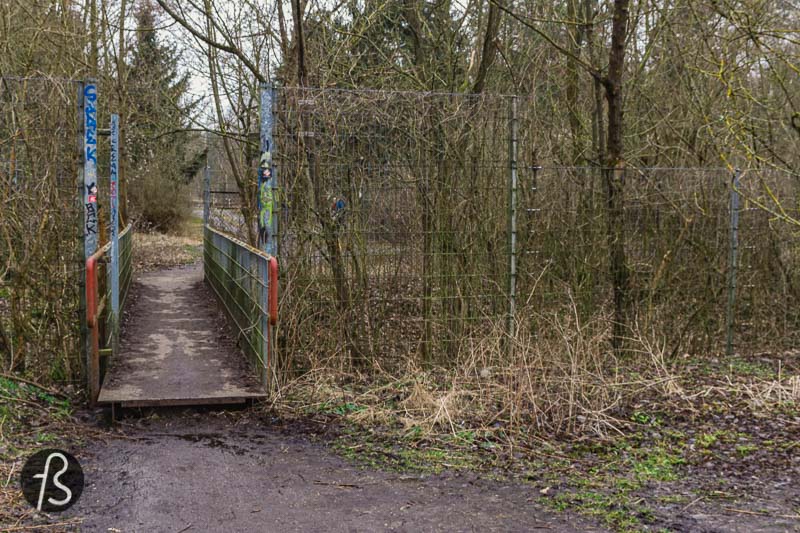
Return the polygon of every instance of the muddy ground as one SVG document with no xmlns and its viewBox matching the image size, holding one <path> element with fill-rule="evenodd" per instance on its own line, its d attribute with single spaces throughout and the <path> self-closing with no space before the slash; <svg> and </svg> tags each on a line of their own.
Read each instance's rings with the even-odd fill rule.
<svg viewBox="0 0 800 533">
<path fill-rule="evenodd" d="M 106 413 L 99 411 L 77 413 L 91 437 L 72 447 L 85 469 L 87 484 L 79 503 L 64 514 L 36 518 L 35 522 L 70 523 L 66 530 L 93 531 L 436 531 L 598 531 L 775 532 L 800 531 L 800 520 L 792 509 L 800 508 L 800 485 L 796 484 L 796 455 L 788 453 L 783 468 L 770 469 L 756 456 L 750 461 L 726 461 L 721 456 L 706 456 L 704 462 L 680 461 L 674 477 L 651 478 L 619 496 L 622 477 L 606 477 L 598 484 L 592 481 L 609 466 L 609 456 L 580 448 L 572 461 L 528 462 L 519 459 L 503 469 L 484 463 L 461 464 L 457 449 L 430 457 L 417 451 L 416 462 L 397 463 L 392 457 L 410 457 L 394 444 L 390 451 L 333 419 L 328 425 L 320 419 L 282 420 L 258 406 L 236 411 L 196 409 L 129 410 L 110 428 Z M 614 522 L 607 520 L 613 514 L 622 515 Z"/>
<path fill-rule="evenodd" d="M 470 473 L 451 473 L 424 475 L 363 469 L 304 437 L 296 428 L 269 421 L 253 413 L 163 411 L 143 419 L 124 419 L 109 439 L 90 442 L 79 453 L 88 483 L 81 499 L 68 516 L 82 519 L 82 531 L 533 531 L 540 530 L 564 532 L 604 530 L 572 513 L 558 513 L 544 508 L 535 489 L 521 484 L 490 481 Z"/>
<path fill-rule="evenodd" d="M 13 388 L 5 381 L 3 394 L 23 402 L 5 413 L 1 443 L 0 531 L 537 531 L 605 531 L 773 532 L 800 531 L 800 461 L 797 419 L 785 415 L 766 418 L 708 414 L 703 422 L 687 419 L 682 431 L 678 421 L 614 443 L 560 443 L 512 452 L 479 446 L 467 454 L 463 446 L 404 441 L 377 428 L 355 426 L 334 414 L 285 419 L 261 406 L 235 411 L 192 409 L 129 410 L 111 427 L 107 410 L 78 410 L 68 417 L 63 403 L 25 384 Z M 20 496 L 16 478 L 26 456 L 39 447 L 59 447 L 75 453 L 85 469 L 87 484 L 79 503 L 64 514 L 35 514 Z"/>
</svg>

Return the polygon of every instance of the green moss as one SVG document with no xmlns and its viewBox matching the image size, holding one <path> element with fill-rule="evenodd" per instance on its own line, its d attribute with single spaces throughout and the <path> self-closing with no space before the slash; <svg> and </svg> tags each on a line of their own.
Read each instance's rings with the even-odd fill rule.
<svg viewBox="0 0 800 533">
<path fill-rule="evenodd" d="M 737 452 L 741 457 L 745 457 L 758 450 L 760 448 L 756 445 L 750 444 L 746 444 L 744 445 L 740 445 L 735 448 Z"/>
<path fill-rule="evenodd" d="M 672 481 L 678 479 L 678 475 L 675 469 L 676 466 L 686 463 L 683 458 L 661 447 L 658 447 L 648 451 L 646 449 L 639 458 L 632 463 L 633 470 L 637 478 L 642 481 L 654 480 L 657 481 Z"/>
<path fill-rule="evenodd" d="M 710 448 L 716 445 L 720 439 L 726 437 L 726 432 L 724 431 L 719 430 L 709 433 L 704 433 L 700 435 L 697 439 L 697 443 L 699 447 L 706 448 Z"/>
<path fill-rule="evenodd" d="M 636 423 L 645 425 L 646 424 L 650 424 L 657 420 L 654 416 L 645 412 L 637 411 L 631 415 L 631 420 Z"/>
<path fill-rule="evenodd" d="M 765 363 L 750 361 L 739 358 L 735 358 L 728 362 L 728 365 L 730 373 L 739 376 L 748 376 L 764 378 L 772 378 L 776 376 L 776 373 L 774 369 L 771 365 Z"/>
<path fill-rule="evenodd" d="M 41 433 L 37 435 L 36 440 L 39 443 L 44 443 L 53 442 L 59 439 L 56 435 L 55 435 L 47 433 Z"/>
</svg>

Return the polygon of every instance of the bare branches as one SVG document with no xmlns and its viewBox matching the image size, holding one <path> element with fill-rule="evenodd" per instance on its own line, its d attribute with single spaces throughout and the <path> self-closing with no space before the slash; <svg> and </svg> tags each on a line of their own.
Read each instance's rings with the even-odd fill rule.
<svg viewBox="0 0 800 533">
<path fill-rule="evenodd" d="M 166 0 L 157 0 L 158 4 L 165 10 L 165 12 L 195 37 L 207 45 L 219 50 L 232 54 L 245 65 L 254 77 L 260 82 L 265 83 L 267 79 L 242 51 L 241 49 L 233 44 L 230 36 L 223 32 L 223 37 L 227 40 L 227 44 L 218 42 L 208 35 L 209 26 L 204 33 L 193 26 L 186 18 L 182 16 L 175 10 L 171 8 Z M 208 22 L 208 24 L 216 30 L 220 29 L 211 15 L 208 3 L 202 14 Z"/>
<path fill-rule="evenodd" d="M 560 53 L 570 58 L 574 61 L 593 77 L 603 80 L 600 69 L 584 60 L 583 58 L 575 54 L 566 47 L 558 43 L 552 36 L 541 30 L 534 24 L 518 14 L 499 0 L 490 0 L 491 3 L 510 16 L 515 20 L 534 32 L 545 40 L 551 46 L 556 49 Z"/>
</svg>

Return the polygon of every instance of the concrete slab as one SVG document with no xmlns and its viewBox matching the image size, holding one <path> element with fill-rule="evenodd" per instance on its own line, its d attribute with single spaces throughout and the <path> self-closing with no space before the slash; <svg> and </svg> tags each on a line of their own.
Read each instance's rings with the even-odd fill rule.
<svg viewBox="0 0 800 533">
<path fill-rule="evenodd" d="M 131 407 L 170 405 L 236 404 L 266 397 L 237 346 L 210 290 L 203 281 L 202 265 L 197 264 L 143 274 L 135 281 L 130 306 L 121 338 L 120 353 L 112 360 L 97 403 Z"/>
</svg>

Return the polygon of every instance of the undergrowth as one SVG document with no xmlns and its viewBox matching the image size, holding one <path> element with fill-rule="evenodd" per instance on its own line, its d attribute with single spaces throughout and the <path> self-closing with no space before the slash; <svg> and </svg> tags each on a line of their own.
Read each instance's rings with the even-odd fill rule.
<svg viewBox="0 0 800 533">
<path fill-rule="evenodd" d="M 24 501 L 19 486 L 19 475 L 25 460 L 37 450 L 47 448 L 71 449 L 80 444 L 81 439 L 89 438 L 91 430 L 84 426 L 77 427 L 72 417 L 74 401 L 60 392 L 14 378 L 0 377 L 0 530 L 18 528 L 35 530 L 37 526 L 52 522 L 47 516 L 39 514 Z M 76 521 L 68 521 L 64 527 L 76 525 Z"/>
<path fill-rule="evenodd" d="M 368 368 L 316 367 L 284 385 L 272 406 L 284 415 L 315 419 L 338 428 L 332 446 L 339 454 L 363 466 L 423 475 L 466 470 L 483 472 L 485 476 L 528 483 L 533 494 L 555 509 L 574 509 L 617 531 L 657 530 L 667 522 L 664 509 L 679 510 L 693 502 L 717 500 L 730 494 L 731 472 L 747 471 L 790 461 L 793 447 L 800 439 L 799 354 L 764 357 L 696 357 L 686 354 L 669 359 L 660 344 L 642 334 L 631 335 L 628 356 L 618 357 L 603 351 L 605 331 L 572 320 L 551 318 L 547 330 L 535 339 L 522 329 L 511 354 L 482 340 L 457 365 L 428 367 L 408 361 L 405 367 L 391 371 L 378 365 Z M 748 483 L 737 479 L 740 497 Z M 765 431 L 764 417 L 775 418 Z M 757 458 L 762 466 L 750 466 Z"/>
</svg>

